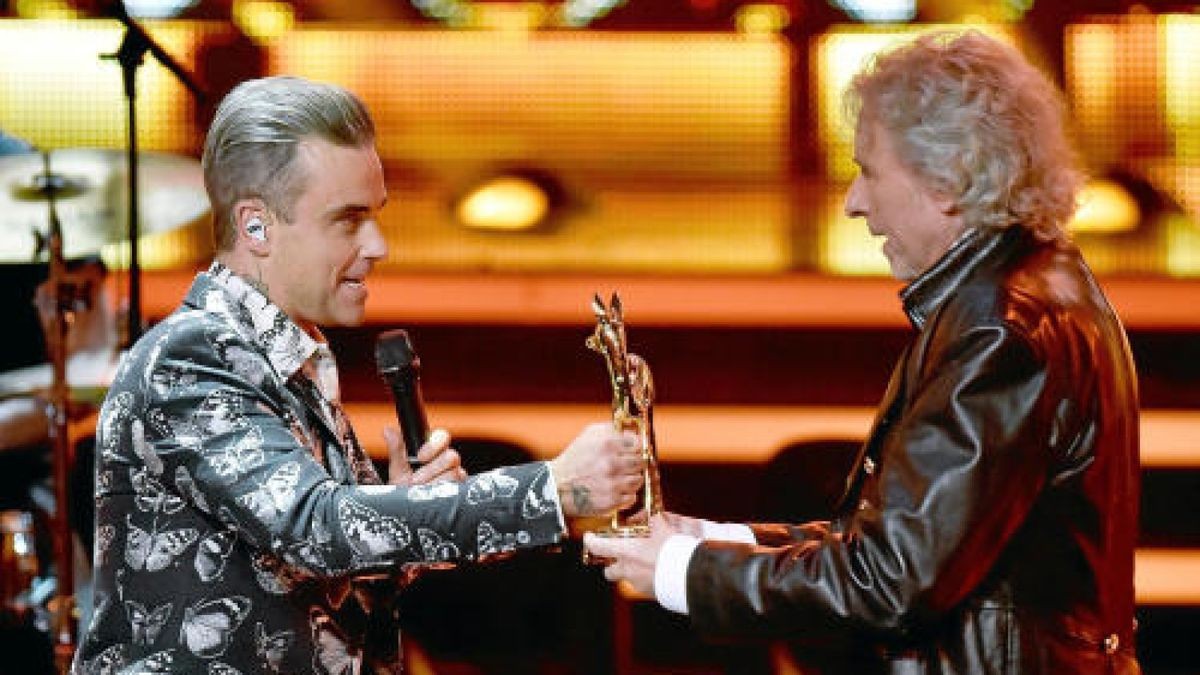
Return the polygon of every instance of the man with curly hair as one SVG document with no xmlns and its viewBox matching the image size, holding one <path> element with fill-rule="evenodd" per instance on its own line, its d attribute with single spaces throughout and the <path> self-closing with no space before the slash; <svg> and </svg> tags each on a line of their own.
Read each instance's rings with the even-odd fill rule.
<svg viewBox="0 0 1200 675">
<path fill-rule="evenodd" d="M 880 237 L 893 274 L 908 283 L 899 295 L 916 334 L 893 374 L 875 423 L 848 478 L 842 503 L 830 520 L 796 525 L 722 525 L 671 514 L 653 519 L 651 536 L 643 540 L 584 539 L 592 554 L 610 559 L 607 577 L 625 579 L 711 636 L 776 637 L 839 645 L 827 652 L 810 646 L 831 673 L 1139 673 L 1133 645 L 1134 607 L 1133 572 L 1139 490 L 1138 403 L 1133 362 L 1122 326 L 1063 227 L 1073 210 L 1080 178 L 1065 134 L 1060 97 L 1050 82 L 1013 49 L 974 30 L 959 34 L 930 34 L 880 55 L 851 82 L 848 102 L 857 119 L 855 159 L 861 169 L 846 198 L 846 214 L 865 219 L 871 233 Z"/>
</svg>

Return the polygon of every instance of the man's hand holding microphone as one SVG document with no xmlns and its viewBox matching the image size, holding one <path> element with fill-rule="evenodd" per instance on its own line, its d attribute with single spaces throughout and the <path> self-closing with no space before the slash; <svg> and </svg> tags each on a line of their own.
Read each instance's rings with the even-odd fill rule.
<svg viewBox="0 0 1200 675">
<path fill-rule="evenodd" d="M 444 480 L 462 481 L 467 477 L 458 453 L 450 444 L 450 434 L 442 429 L 429 430 L 420 388 L 420 362 L 405 331 L 399 329 L 381 333 L 376 345 L 377 370 L 392 391 L 401 427 L 387 427 L 383 432 L 389 455 L 389 483 L 396 485 L 415 485 Z M 643 459 L 638 438 L 633 432 L 617 432 L 610 422 L 590 424 L 556 457 L 548 462 L 555 481 L 564 515 L 573 518 L 591 518 L 604 516 L 634 503 L 643 479 Z"/>
</svg>

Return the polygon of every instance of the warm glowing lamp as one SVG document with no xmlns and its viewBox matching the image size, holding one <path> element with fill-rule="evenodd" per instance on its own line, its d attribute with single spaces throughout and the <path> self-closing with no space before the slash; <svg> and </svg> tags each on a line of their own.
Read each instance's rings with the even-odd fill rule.
<svg viewBox="0 0 1200 675">
<path fill-rule="evenodd" d="M 790 16 L 786 8 L 775 4 L 756 3 L 743 6 L 738 10 L 735 18 L 738 32 L 743 34 L 750 35 L 773 35 L 782 32 L 790 22 Z"/>
<path fill-rule="evenodd" d="M 290 3 L 272 0 L 234 0 L 231 13 L 233 21 L 248 37 L 259 43 L 266 43 L 285 34 L 291 30 L 295 23 L 294 8 Z"/>
<path fill-rule="evenodd" d="M 544 184 L 529 176 L 517 174 L 499 174 L 480 183 L 471 189 L 458 200 L 454 207 L 457 220 L 465 226 L 475 229 L 494 231 L 526 231 L 536 228 L 547 220 L 555 200 Z"/>
<path fill-rule="evenodd" d="M 1079 207 L 1068 226 L 1071 231 L 1080 233 L 1111 234 L 1135 231 L 1142 217 L 1141 210 L 1136 200 L 1124 186 L 1111 179 L 1094 179 L 1086 184 L 1080 194 Z"/>
</svg>

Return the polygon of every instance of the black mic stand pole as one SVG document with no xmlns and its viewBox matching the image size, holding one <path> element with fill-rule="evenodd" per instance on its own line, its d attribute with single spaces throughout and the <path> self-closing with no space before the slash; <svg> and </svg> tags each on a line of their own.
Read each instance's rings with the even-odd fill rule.
<svg viewBox="0 0 1200 675">
<path fill-rule="evenodd" d="M 125 35 L 116 53 L 101 57 L 118 61 L 122 69 L 125 96 L 127 101 L 128 147 L 128 238 L 130 246 L 127 328 L 121 347 L 128 348 L 134 344 L 142 331 L 141 313 L 141 293 L 139 251 L 138 184 L 138 165 L 136 109 L 136 74 L 147 51 L 178 78 L 193 94 L 199 102 L 204 100 L 204 92 L 174 59 L 145 32 L 129 15 L 122 1 L 117 1 L 110 6 L 109 13 L 126 27 Z"/>
<path fill-rule="evenodd" d="M 60 178 L 51 173 L 49 153 L 43 153 L 44 185 L 39 187 L 46 193 L 49 215 L 48 262 L 48 283 L 53 304 L 53 320 L 49 326 L 48 345 L 53 375 L 50 399 L 47 404 L 48 432 L 52 452 L 55 502 L 53 520 L 53 546 L 57 580 L 52 612 L 51 629 L 55 664 L 58 673 L 65 675 L 70 671 L 78 619 L 74 600 L 74 565 L 69 514 L 69 474 L 73 459 L 68 436 L 68 415 L 69 397 L 66 370 L 68 333 L 74 320 L 78 293 L 73 283 L 68 280 L 63 253 L 62 231 L 55 204 L 55 194 L 62 186 L 58 184 Z"/>
</svg>

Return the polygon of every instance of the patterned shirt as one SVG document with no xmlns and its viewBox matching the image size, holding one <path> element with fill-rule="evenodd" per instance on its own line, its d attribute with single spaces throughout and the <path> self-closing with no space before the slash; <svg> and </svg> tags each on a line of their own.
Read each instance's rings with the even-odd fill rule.
<svg viewBox="0 0 1200 675">
<path fill-rule="evenodd" d="M 563 536 L 561 507 L 547 464 L 536 462 L 475 475 L 463 483 L 444 482 L 412 487 L 384 486 L 339 405 L 336 365 L 325 343 L 303 331 L 262 294 L 218 262 L 197 277 L 181 308 L 143 336 L 124 358 L 101 411 L 97 432 L 95 586 L 95 612 L 73 666 L 78 675 L 121 673 L 202 673 L 220 675 L 263 673 L 394 673 L 400 670 L 395 610 L 396 583 L 423 566 L 479 560 L 493 554 L 555 544 Z"/>
</svg>

